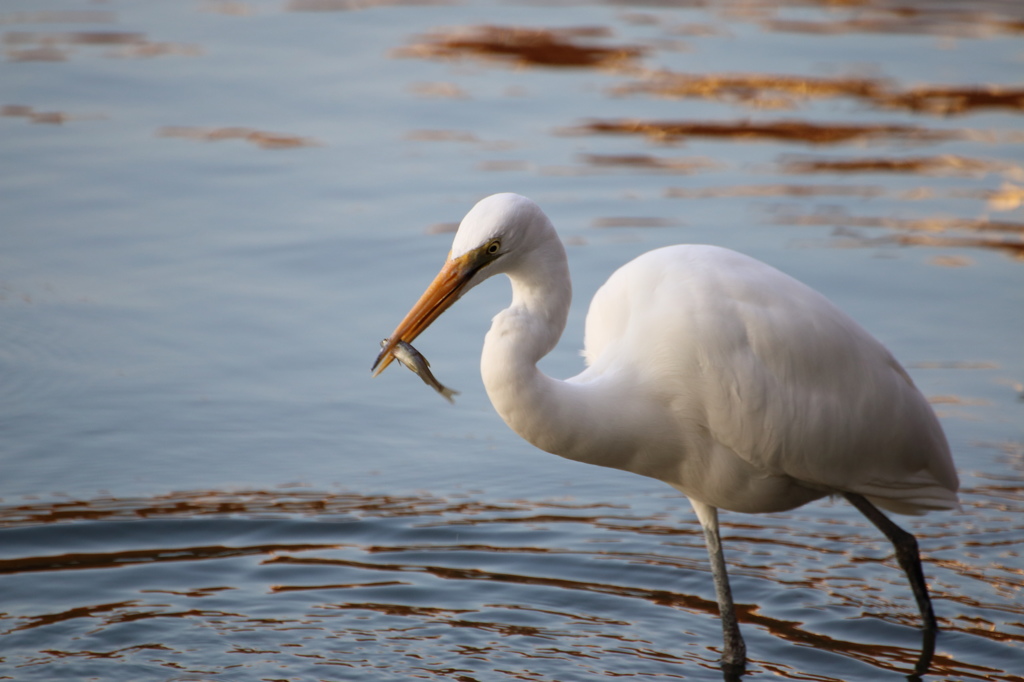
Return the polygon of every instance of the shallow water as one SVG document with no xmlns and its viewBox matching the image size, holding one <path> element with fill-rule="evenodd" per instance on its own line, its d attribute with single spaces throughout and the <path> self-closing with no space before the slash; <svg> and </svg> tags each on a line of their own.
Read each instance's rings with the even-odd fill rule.
<svg viewBox="0 0 1024 682">
<path fill-rule="evenodd" d="M 661 483 L 552 458 L 519 441 L 492 412 L 475 361 L 490 317 L 508 300 L 506 285 L 480 286 L 417 342 L 442 382 L 462 391 L 452 408 L 405 371 L 368 378 L 375 350 L 442 263 L 454 225 L 478 197 L 514 190 L 541 202 L 568 243 L 577 301 L 563 343 L 542 365 L 557 377 L 577 373 L 586 301 L 616 266 L 645 250 L 676 242 L 712 242 L 751 253 L 823 291 L 890 347 L 936 406 L 961 472 L 963 512 L 897 520 L 919 537 L 941 629 L 929 680 L 1024 680 L 1024 418 L 1024 269 L 1023 10 L 1014 2 L 914 2 L 457 3 L 320 0 L 140 3 L 7 2 L 0 12 L 0 550 L 0 679 L 478 680 L 719 679 L 720 628 L 702 536 L 687 502 Z M 903 679 L 921 647 L 916 607 L 886 541 L 848 505 L 823 501 L 780 515 L 723 514 L 727 558 L 751 659 L 748 679 L 853 680 Z"/>
</svg>

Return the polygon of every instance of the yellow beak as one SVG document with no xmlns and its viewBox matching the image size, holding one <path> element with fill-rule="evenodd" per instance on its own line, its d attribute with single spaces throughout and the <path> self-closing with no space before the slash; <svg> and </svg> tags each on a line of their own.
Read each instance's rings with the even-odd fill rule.
<svg viewBox="0 0 1024 682">
<path fill-rule="evenodd" d="M 391 334 L 372 366 L 373 376 L 379 375 L 394 359 L 393 350 L 399 341 L 411 342 L 458 299 L 464 287 L 479 268 L 479 252 L 471 251 L 458 258 L 448 260 L 417 302 Z"/>
</svg>

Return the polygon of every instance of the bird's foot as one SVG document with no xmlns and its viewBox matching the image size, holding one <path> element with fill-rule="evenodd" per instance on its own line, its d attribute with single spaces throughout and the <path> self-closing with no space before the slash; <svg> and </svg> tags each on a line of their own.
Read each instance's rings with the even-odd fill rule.
<svg viewBox="0 0 1024 682">
<path fill-rule="evenodd" d="M 725 634 L 724 645 L 721 662 L 721 666 L 725 682 L 738 682 L 746 671 L 746 649 L 744 641 L 737 627 L 733 629 L 725 628 Z"/>
<path fill-rule="evenodd" d="M 741 678 L 746 672 L 746 663 L 745 658 L 741 658 L 737 661 L 727 661 L 724 657 L 720 663 L 724 682 L 740 682 Z"/>
</svg>

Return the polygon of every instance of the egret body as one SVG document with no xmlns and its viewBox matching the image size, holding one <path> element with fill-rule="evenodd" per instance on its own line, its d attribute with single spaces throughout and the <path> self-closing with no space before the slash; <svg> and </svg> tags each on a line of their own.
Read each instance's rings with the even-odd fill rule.
<svg viewBox="0 0 1024 682">
<path fill-rule="evenodd" d="M 481 370 L 488 397 L 511 429 L 539 448 L 572 460 L 621 469 L 664 481 L 688 497 L 702 526 L 708 548 L 724 632 L 723 663 L 727 670 L 743 670 L 746 650 L 735 616 L 719 534 L 718 509 L 750 513 L 785 511 L 825 496 L 843 495 L 888 536 L 909 579 L 922 615 L 926 646 L 918 667 L 928 668 L 936 626 L 914 537 L 897 526 L 879 508 L 907 515 L 957 507 L 958 480 L 944 434 L 929 404 L 887 349 L 823 296 L 789 276 L 753 258 L 715 246 L 677 245 L 649 251 L 618 269 L 595 294 L 585 322 L 585 371 L 565 381 L 545 376 L 535 364 L 555 347 L 564 329 L 572 296 L 565 250 L 549 219 L 533 201 L 511 193 L 483 198 L 463 219 L 441 272 L 388 339 L 374 366 L 376 376 L 392 361 L 395 343 L 410 342 L 468 290 L 495 274 L 507 274 L 512 284 L 512 304 L 496 315 L 484 341 Z"/>
</svg>

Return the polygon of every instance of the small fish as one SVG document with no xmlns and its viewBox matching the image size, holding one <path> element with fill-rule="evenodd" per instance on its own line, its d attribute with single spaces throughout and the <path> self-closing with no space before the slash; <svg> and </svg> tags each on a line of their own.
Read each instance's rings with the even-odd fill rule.
<svg viewBox="0 0 1024 682">
<path fill-rule="evenodd" d="M 454 404 L 453 396 L 459 394 L 459 392 L 444 386 L 439 382 L 429 369 L 430 364 L 423 355 L 410 344 L 404 341 L 398 341 L 393 350 L 393 355 L 400 363 L 419 376 L 429 386 L 433 388 L 451 403 Z M 383 339 L 380 347 L 387 345 L 388 339 Z"/>
</svg>

